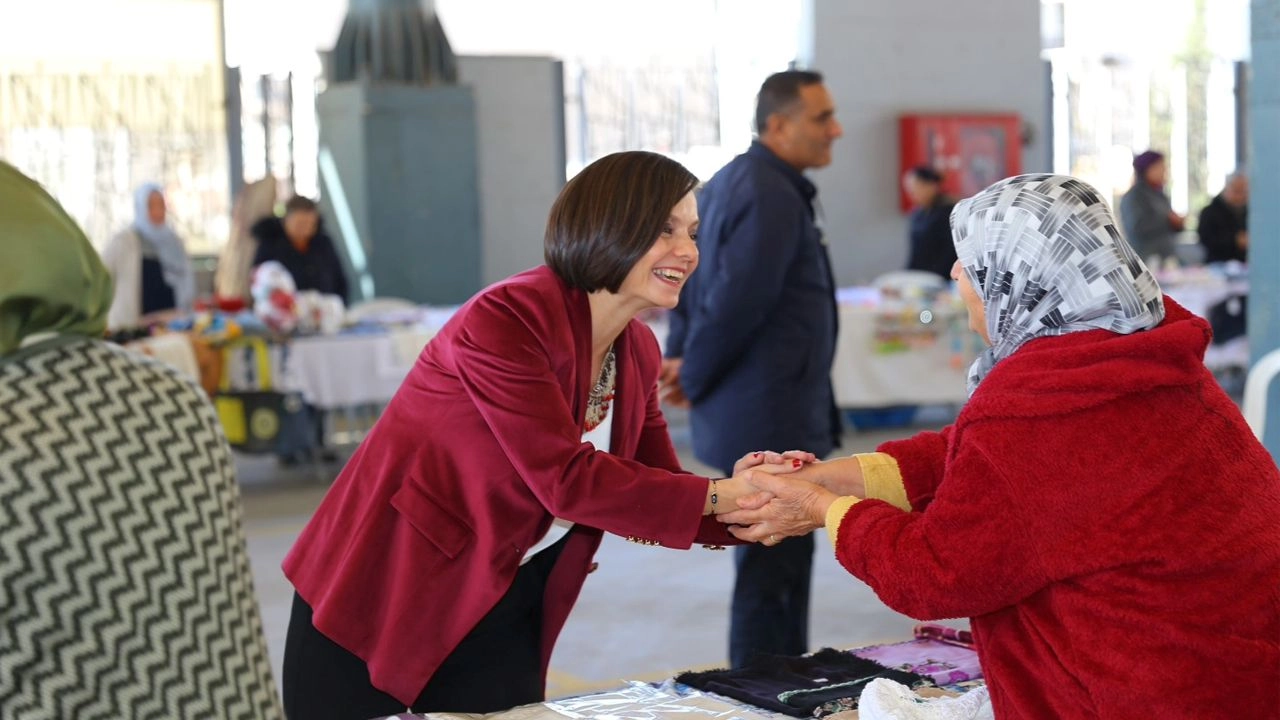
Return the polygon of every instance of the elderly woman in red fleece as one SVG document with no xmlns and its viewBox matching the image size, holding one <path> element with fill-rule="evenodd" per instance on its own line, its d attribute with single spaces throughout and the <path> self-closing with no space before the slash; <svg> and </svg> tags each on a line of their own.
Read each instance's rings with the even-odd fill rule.
<svg viewBox="0 0 1280 720">
<path fill-rule="evenodd" d="M 722 516 L 739 538 L 768 543 L 826 525 L 840 564 L 871 586 L 888 606 L 921 620 L 970 616 L 997 718 L 1238 718 L 1280 715 L 1280 470 L 1203 364 L 1209 325 L 1168 299 L 1120 233 L 1109 209 L 1093 188 L 1070 177 L 1026 174 L 999 182 L 956 207 L 951 220 L 958 258 L 953 273 L 970 314 L 970 325 L 990 346 L 970 368 L 970 398 L 951 427 L 880 445 L 879 452 L 812 464 L 785 479 L 757 478 L 771 495 L 743 498 L 740 511 Z"/>
</svg>

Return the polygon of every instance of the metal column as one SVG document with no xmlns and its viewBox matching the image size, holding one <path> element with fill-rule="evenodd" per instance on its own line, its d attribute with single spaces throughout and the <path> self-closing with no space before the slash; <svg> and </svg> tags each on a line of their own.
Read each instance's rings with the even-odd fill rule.
<svg viewBox="0 0 1280 720">
<path fill-rule="evenodd" d="M 1253 363 L 1270 351 L 1280 347 L 1280 204 L 1275 201 L 1280 195 L 1280 0 L 1251 0 L 1252 43 L 1251 62 L 1253 76 L 1249 86 L 1249 120 L 1251 200 L 1249 207 L 1250 263 L 1249 340 Z M 1275 382 L 1268 394 L 1265 443 L 1274 458 L 1280 459 L 1280 382 Z"/>
</svg>

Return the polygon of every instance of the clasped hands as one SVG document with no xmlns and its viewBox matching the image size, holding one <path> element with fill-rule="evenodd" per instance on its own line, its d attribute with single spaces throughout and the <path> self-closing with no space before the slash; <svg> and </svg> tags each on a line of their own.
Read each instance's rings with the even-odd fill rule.
<svg viewBox="0 0 1280 720">
<path fill-rule="evenodd" d="M 723 506 L 717 506 L 717 519 L 730 525 L 729 532 L 741 540 L 773 546 L 786 537 L 803 535 L 825 525 L 826 514 L 831 505 L 840 495 L 861 494 L 861 476 L 851 477 L 843 463 L 836 462 L 820 463 L 813 454 L 801 451 L 775 452 L 763 451 L 748 454 L 735 463 L 733 481 L 742 481 L 742 492 L 733 494 Z"/>
</svg>

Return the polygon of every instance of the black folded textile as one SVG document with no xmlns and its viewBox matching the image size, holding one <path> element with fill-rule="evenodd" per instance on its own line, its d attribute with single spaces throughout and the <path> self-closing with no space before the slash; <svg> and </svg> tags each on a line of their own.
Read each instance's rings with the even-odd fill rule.
<svg viewBox="0 0 1280 720">
<path fill-rule="evenodd" d="M 826 648 L 810 655 L 800 657 L 761 655 L 744 668 L 681 673 L 675 680 L 691 687 L 725 696 L 765 709 L 797 717 L 814 716 L 814 711 L 828 702 L 858 698 L 866 684 L 877 678 L 886 678 L 913 688 L 934 684 L 930 679 L 913 673 L 890 669 L 847 652 Z"/>
</svg>

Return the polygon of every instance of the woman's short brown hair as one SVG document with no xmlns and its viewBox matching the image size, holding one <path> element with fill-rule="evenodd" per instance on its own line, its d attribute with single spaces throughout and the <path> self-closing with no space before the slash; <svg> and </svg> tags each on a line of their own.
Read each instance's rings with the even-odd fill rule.
<svg viewBox="0 0 1280 720">
<path fill-rule="evenodd" d="M 319 208 L 316 202 L 307 197 L 299 195 L 293 195 L 285 204 L 285 215 L 299 211 L 317 213 L 319 212 Z"/>
<path fill-rule="evenodd" d="M 551 208 L 544 238 L 545 263 L 570 286 L 589 292 L 603 289 L 616 293 L 630 270 L 656 241 L 674 206 L 697 185 L 697 178 L 680 163 L 659 154 L 640 151 L 628 151 L 608 155 L 590 164 L 565 185 Z"/>
</svg>

